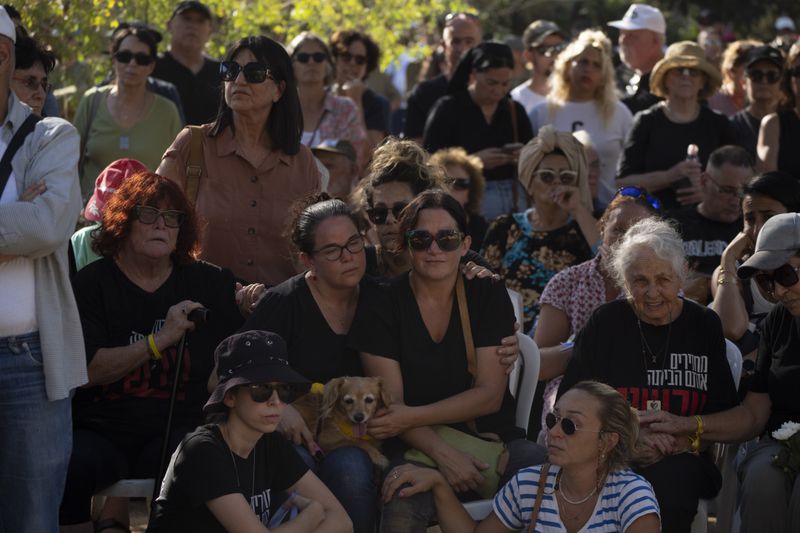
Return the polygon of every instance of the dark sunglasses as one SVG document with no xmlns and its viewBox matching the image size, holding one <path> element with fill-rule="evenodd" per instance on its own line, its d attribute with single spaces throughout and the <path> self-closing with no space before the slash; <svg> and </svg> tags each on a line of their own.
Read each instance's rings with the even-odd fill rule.
<svg viewBox="0 0 800 533">
<path fill-rule="evenodd" d="M 135 60 L 136 64 L 140 66 L 146 66 L 152 64 L 155 60 L 154 56 L 141 52 L 134 53 L 127 50 L 115 52 L 113 58 L 118 62 L 124 64 L 129 64 L 131 60 Z"/>
<path fill-rule="evenodd" d="M 385 207 L 375 207 L 367 209 L 366 212 L 368 217 L 373 224 L 380 225 L 385 224 L 390 210 L 393 215 L 395 220 L 398 220 L 402 211 L 408 204 L 403 202 L 399 202 L 394 204 L 391 208 Z"/>
<path fill-rule="evenodd" d="M 638 199 L 640 198 L 647 202 L 654 210 L 659 211 L 662 206 L 661 202 L 655 197 L 651 195 L 644 189 L 637 187 L 624 187 L 617 190 L 616 196 L 624 196 Z"/>
<path fill-rule="evenodd" d="M 794 267 L 789 264 L 785 264 L 769 273 L 761 271 L 755 274 L 754 278 L 758 285 L 764 290 L 769 293 L 774 293 L 776 283 L 785 288 L 793 287 L 800 279 L 797 273 L 800 267 Z"/>
<path fill-rule="evenodd" d="M 577 171 L 565 169 L 557 173 L 553 170 L 549 169 L 540 169 L 533 172 L 533 176 L 538 179 L 543 183 L 549 185 L 554 183 L 557 177 L 560 184 L 562 185 L 571 186 L 577 183 L 578 175 Z"/>
<path fill-rule="evenodd" d="M 453 178 L 448 176 L 446 179 L 446 183 L 451 187 L 456 190 L 462 191 L 469 190 L 470 186 L 470 180 L 465 178 Z"/>
<path fill-rule="evenodd" d="M 269 401 L 272 397 L 274 392 L 277 392 L 279 400 L 283 403 L 289 404 L 296 399 L 297 390 L 293 385 L 284 383 L 262 383 L 260 384 L 250 384 L 248 387 L 251 399 L 257 403 L 264 403 Z"/>
<path fill-rule="evenodd" d="M 792 77 L 799 78 L 800 78 L 800 65 L 795 67 L 787 70 L 787 74 Z"/>
<path fill-rule="evenodd" d="M 569 44 L 564 42 L 565 43 L 561 43 L 553 45 L 540 45 L 532 47 L 530 49 L 546 57 L 552 57 L 556 56 L 562 52 Z"/>
<path fill-rule="evenodd" d="M 134 208 L 135 214 L 137 219 L 144 224 L 153 224 L 157 221 L 159 217 L 163 217 L 165 226 L 172 228 L 179 228 L 185 219 L 185 213 L 175 210 L 162 211 L 156 208 L 138 205 Z"/>
<path fill-rule="evenodd" d="M 220 76 L 223 82 L 232 82 L 236 80 L 240 73 L 243 73 L 247 83 L 262 83 L 267 79 L 274 79 L 271 70 L 262 63 L 255 62 L 251 62 L 242 67 L 240 64 L 234 61 L 225 61 L 220 64 Z"/>
<path fill-rule="evenodd" d="M 582 429 L 578 427 L 572 419 L 566 417 L 562 417 L 550 412 L 545 416 L 545 423 L 548 429 L 551 430 L 560 422 L 563 433 L 568 436 L 572 435 L 577 431 L 584 431 L 598 433 L 602 433 L 602 431 Z"/>
<path fill-rule="evenodd" d="M 322 63 L 327 60 L 327 55 L 322 52 L 317 52 L 311 53 L 299 52 L 292 58 L 297 61 L 304 64 L 312 60 L 317 64 Z"/>
<path fill-rule="evenodd" d="M 320 254 L 327 260 L 332 261 L 336 261 L 340 259 L 345 249 L 351 254 L 354 255 L 360 253 L 365 247 L 364 239 L 360 235 L 352 238 L 344 245 L 330 244 L 313 251 L 314 254 Z"/>
<path fill-rule="evenodd" d="M 774 84 L 781 80 L 781 72 L 777 70 L 765 70 L 751 69 L 746 71 L 746 76 L 756 83 L 760 83 L 765 82 L 769 84 Z"/>
<path fill-rule="evenodd" d="M 435 240 L 439 249 L 444 252 L 448 252 L 455 251 L 461 245 L 464 234 L 457 230 L 441 230 L 437 232 L 435 236 L 426 230 L 414 230 L 407 232 L 406 236 L 409 247 L 416 251 L 424 251 L 429 250 Z"/>
<path fill-rule="evenodd" d="M 364 66 L 367 62 L 367 57 L 364 55 L 358 55 L 352 54 L 348 52 L 343 52 L 337 57 L 345 62 L 350 63 L 354 63 L 359 66 Z"/>
<path fill-rule="evenodd" d="M 25 78 L 14 77 L 13 79 L 23 84 L 26 89 L 30 91 L 34 91 L 40 88 L 46 93 L 50 90 L 52 86 L 48 81 L 47 78 L 39 79 L 33 76 Z"/>
<path fill-rule="evenodd" d="M 704 73 L 700 70 L 695 68 L 687 67 L 679 67 L 671 70 L 678 72 L 681 76 L 697 77 Z"/>
</svg>

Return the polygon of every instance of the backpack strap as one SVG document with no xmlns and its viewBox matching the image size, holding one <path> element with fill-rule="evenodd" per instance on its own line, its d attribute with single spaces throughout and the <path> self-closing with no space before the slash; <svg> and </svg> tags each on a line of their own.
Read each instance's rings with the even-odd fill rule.
<svg viewBox="0 0 800 533">
<path fill-rule="evenodd" d="M 85 166 L 86 154 L 88 140 L 91 127 L 96 115 L 102 98 L 102 93 L 97 89 L 92 95 L 90 100 L 88 116 L 81 137 L 78 170 L 79 168 L 79 177 L 83 176 L 83 171 Z"/>
<path fill-rule="evenodd" d="M 186 182 L 185 193 L 188 200 L 193 206 L 196 204 L 199 188 L 199 180 L 203 173 L 203 136 L 204 134 L 202 126 L 187 126 L 190 131 L 190 147 L 189 156 L 185 170 L 186 176 Z"/>
<path fill-rule="evenodd" d="M 0 162 L 0 194 L 4 191 L 8 180 L 12 172 L 12 160 L 15 155 L 24 142 L 27 137 L 34 129 L 36 125 L 43 118 L 35 114 L 30 114 L 15 133 L 7 147 Z"/>
</svg>

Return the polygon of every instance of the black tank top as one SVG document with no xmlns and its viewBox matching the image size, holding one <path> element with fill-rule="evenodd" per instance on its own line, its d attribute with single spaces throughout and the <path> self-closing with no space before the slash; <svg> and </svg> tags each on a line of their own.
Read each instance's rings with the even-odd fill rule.
<svg viewBox="0 0 800 533">
<path fill-rule="evenodd" d="M 778 170 L 786 172 L 794 176 L 795 178 L 800 179 L 800 150 L 797 149 L 800 144 L 800 118 L 794 110 L 778 112 L 780 136 L 779 139 L 778 162 Z"/>
</svg>

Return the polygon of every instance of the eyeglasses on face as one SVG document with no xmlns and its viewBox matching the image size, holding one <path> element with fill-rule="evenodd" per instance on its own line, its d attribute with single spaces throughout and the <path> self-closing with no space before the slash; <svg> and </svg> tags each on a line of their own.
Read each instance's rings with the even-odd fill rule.
<svg viewBox="0 0 800 533">
<path fill-rule="evenodd" d="M 780 81 L 781 77 L 781 72 L 778 70 L 770 70 L 748 69 L 746 72 L 747 77 L 756 83 L 760 83 L 765 82 L 771 85 Z"/>
<path fill-rule="evenodd" d="M 579 428 L 573 420 L 567 417 L 563 417 L 551 412 L 545 416 L 545 423 L 548 429 L 551 430 L 560 422 L 563 433 L 568 436 L 572 435 L 577 431 L 583 431 L 597 433 L 602 433 L 602 430 L 591 430 Z"/>
<path fill-rule="evenodd" d="M 152 64 L 155 60 L 155 58 L 149 54 L 142 52 L 134 53 L 128 50 L 123 50 L 115 53 L 113 57 L 116 61 L 122 64 L 129 64 L 133 59 L 138 66 L 146 66 Z"/>
<path fill-rule="evenodd" d="M 296 389 L 293 385 L 284 383 L 264 383 L 260 384 L 250 384 L 248 387 L 251 399 L 257 403 L 264 403 L 270 401 L 274 393 L 277 392 L 280 401 L 287 404 L 292 402 L 296 397 Z"/>
<path fill-rule="evenodd" d="M 243 66 L 234 61 L 225 61 L 220 64 L 220 76 L 223 82 L 232 82 L 236 80 L 240 73 L 243 73 L 247 83 L 262 83 L 267 79 L 274 79 L 271 70 L 264 64 L 256 62 L 251 62 Z"/>
<path fill-rule="evenodd" d="M 322 255 L 327 261 L 338 261 L 342 256 L 345 249 L 351 254 L 355 255 L 363 251 L 365 246 L 363 238 L 359 235 L 352 237 L 345 245 L 331 244 L 326 245 L 316 250 L 313 250 L 313 253 Z"/>
<path fill-rule="evenodd" d="M 637 187 L 624 187 L 617 190 L 616 196 L 624 196 L 638 199 L 640 198 L 647 202 L 654 210 L 659 211 L 661 208 L 661 202 L 655 197 L 651 195 L 644 189 Z"/>
<path fill-rule="evenodd" d="M 457 250 L 462 242 L 464 234 L 457 230 L 440 230 L 434 235 L 425 230 L 414 230 L 407 232 L 406 236 L 409 247 L 413 250 L 418 251 L 424 251 L 429 250 L 435 240 L 439 249 L 444 252 L 449 252 Z"/>
<path fill-rule="evenodd" d="M 353 63 L 358 66 L 364 66 L 367 62 L 367 57 L 364 55 L 352 54 L 348 52 L 343 52 L 337 56 L 339 60 L 343 61 L 347 63 Z"/>
<path fill-rule="evenodd" d="M 303 52 L 300 52 L 294 55 L 293 59 L 300 63 L 305 64 L 312 60 L 318 64 L 322 63 L 327 60 L 327 55 L 322 52 L 307 53 Z"/>
<path fill-rule="evenodd" d="M 165 226 L 172 228 L 179 228 L 185 219 L 185 213 L 175 210 L 170 210 L 162 211 L 154 207 L 138 205 L 134 210 L 137 219 L 144 224 L 155 224 L 159 217 L 163 218 Z"/>
<path fill-rule="evenodd" d="M 743 191 L 743 186 L 727 186 L 719 184 L 710 174 L 706 173 L 706 177 L 713 183 L 720 194 L 726 194 L 731 196 L 740 197 Z"/>
<path fill-rule="evenodd" d="M 469 178 L 458 178 L 447 176 L 445 178 L 445 183 L 450 187 L 454 189 L 460 191 L 469 190 L 471 182 Z"/>
<path fill-rule="evenodd" d="M 45 93 L 49 92 L 52 86 L 48 83 L 48 79 L 46 78 L 39 79 L 34 76 L 30 76 L 26 78 L 16 77 L 12 78 L 18 82 L 22 84 L 27 90 L 31 91 L 35 91 L 41 88 Z"/>
<path fill-rule="evenodd" d="M 570 186 L 577 184 L 578 175 L 577 171 L 566 169 L 557 172 L 551 169 L 540 169 L 533 172 L 533 176 L 544 184 L 549 185 L 553 184 L 557 179 L 561 185 Z"/>
<path fill-rule="evenodd" d="M 765 291 L 771 294 L 775 292 L 775 285 L 777 284 L 785 288 L 789 288 L 797 284 L 800 279 L 798 276 L 798 271 L 800 267 L 794 267 L 790 264 L 785 264 L 769 273 L 762 271 L 755 274 L 754 278 L 757 284 Z"/>
<path fill-rule="evenodd" d="M 568 43 L 561 43 L 557 44 L 551 45 L 546 45 L 542 44 L 537 46 L 531 47 L 529 48 L 539 54 L 549 58 L 557 56 L 559 54 L 567 47 Z"/>
<path fill-rule="evenodd" d="M 385 224 L 387 220 L 389 212 L 391 212 L 395 220 L 399 219 L 402 211 L 408 204 L 404 202 L 399 202 L 394 204 L 391 208 L 384 206 L 378 206 L 367 209 L 366 212 L 368 217 L 373 224 L 380 225 Z"/>
</svg>

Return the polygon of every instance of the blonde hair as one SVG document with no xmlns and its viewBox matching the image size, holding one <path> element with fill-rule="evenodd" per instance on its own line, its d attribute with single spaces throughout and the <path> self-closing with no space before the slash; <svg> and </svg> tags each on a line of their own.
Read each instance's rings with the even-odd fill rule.
<svg viewBox="0 0 800 533">
<path fill-rule="evenodd" d="M 429 160 L 429 165 L 441 167 L 442 171 L 446 171 L 446 165 L 458 166 L 464 169 L 470 178 L 470 183 L 468 199 L 465 209 L 470 215 L 479 214 L 482 199 L 485 188 L 485 178 L 483 174 L 483 163 L 477 156 L 469 155 L 462 147 L 452 147 L 444 149 L 438 151 L 431 156 Z"/>
<path fill-rule="evenodd" d="M 595 30 L 584 30 L 579 35 L 558 57 L 555 63 L 553 72 L 550 79 L 551 89 L 548 98 L 548 109 L 551 121 L 560 108 L 568 102 L 571 84 L 570 69 L 573 62 L 587 51 L 591 49 L 597 50 L 601 56 L 601 82 L 596 90 L 593 99 L 606 126 L 615 113 L 618 98 L 614 76 L 611 42 L 603 32 Z"/>
</svg>

